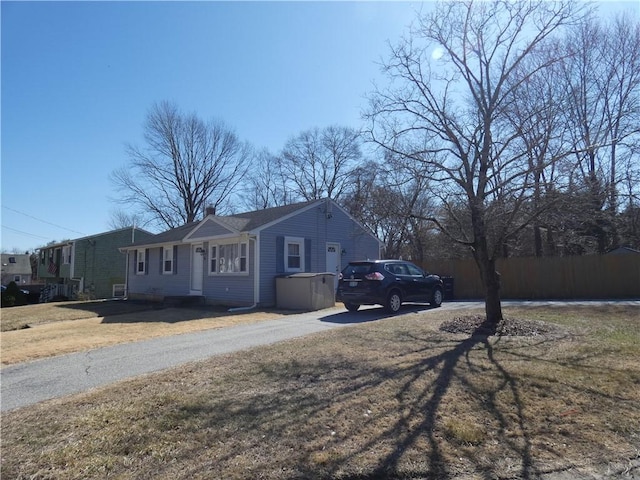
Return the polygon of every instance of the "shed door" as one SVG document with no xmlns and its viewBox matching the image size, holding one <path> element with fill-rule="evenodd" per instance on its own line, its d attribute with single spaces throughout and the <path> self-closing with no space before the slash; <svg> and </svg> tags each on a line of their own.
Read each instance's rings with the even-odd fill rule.
<svg viewBox="0 0 640 480">
<path fill-rule="evenodd" d="M 203 244 L 192 244 L 191 281 L 191 294 L 196 295 L 200 295 L 202 291 L 204 268 L 204 253 Z"/>
<path fill-rule="evenodd" d="M 340 243 L 327 243 L 326 254 L 326 266 L 327 272 L 335 274 L 334 279 L 334 289 L 337 289 L 339 277 L 340 269 Z"/>
</svg>

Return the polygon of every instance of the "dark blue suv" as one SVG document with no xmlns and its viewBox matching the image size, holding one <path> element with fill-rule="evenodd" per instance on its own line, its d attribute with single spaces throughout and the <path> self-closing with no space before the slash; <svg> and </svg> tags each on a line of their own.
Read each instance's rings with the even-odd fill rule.
<svg viewBox="0 0 640 480">
<path fill-rule="evenodd" d="M 400 260 L 368 260 L 351 262 L 341 271 L 336 297 L 337 301 L 341 301 L 349 311 L 357 311 L 360 305 L 371 305 L 376 304 L 383 305 L 388 312 L 397 313 L 403 302 L 428 303 L 438 308 L 442 303 L 443 297 L 443 282 L 438 275 L 427 274 L 411 262 Z"/>
</svg>

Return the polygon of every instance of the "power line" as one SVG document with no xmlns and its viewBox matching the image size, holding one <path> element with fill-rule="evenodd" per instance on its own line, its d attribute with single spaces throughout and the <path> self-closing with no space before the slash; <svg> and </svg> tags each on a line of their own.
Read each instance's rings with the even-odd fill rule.
<svg viewBox="0 0 640 480">
<path fill-rule="evenodd" d="M 6 206 L 7 205 L 2 205 L 3 208 L 22 215 L 33 219 L 49 225 L 65 230 L 85 236 L 87 234 L 71 229 L 67 228 L 57 224 L 44 220 L 23 212 L 17 210 Z M 26 233 L 25 231 L 20 233 Z M 39 238 L 44 238 L 43 236 Z M 7 228 L 9 227 L 4 227 Z"/>
<path fill-rule="evenodd" d="M 0 226 L 4 229 L 5 229 L 13 231 L 21 234 L 30 236 L 36 238 L 48 240 L 48 238 L 19 230 L 3 225 Z"/>
</svg>

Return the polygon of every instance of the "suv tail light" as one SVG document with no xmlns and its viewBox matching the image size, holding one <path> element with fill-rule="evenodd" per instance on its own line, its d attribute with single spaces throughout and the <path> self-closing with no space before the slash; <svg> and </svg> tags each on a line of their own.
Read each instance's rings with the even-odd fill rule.
<svg viewBox="0 0 640 480">
<path fill-rule="evenodd" d="M 367 280 L 381 281 L 384 280 L 385 277 L 379 272 L 372 272 L 374 273 L 367 274 L 364 278 Z"/>
</svg>

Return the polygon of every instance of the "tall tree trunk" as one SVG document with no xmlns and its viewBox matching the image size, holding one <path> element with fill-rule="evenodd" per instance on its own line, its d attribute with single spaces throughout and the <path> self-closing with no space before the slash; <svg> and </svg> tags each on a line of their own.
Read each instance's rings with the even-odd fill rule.
<svg viewBox="0 0 640 480">
<path fill-rule="evenodd" d="M 475 238 L 473 254 L 480 273 L 485 293 L 485 298 L 486 326 L 490 331 L 495 332 L 498 324 L 502 318 L 500 291 L 500 276 L 495 267 L 495 257 L 489 253 L 489 244 L 484 223 L 484 212 L 480 202 L 474 202 L 471 215 Z"/>
<path fill-rule="evenodd" d="M 476 251 L 475 255 L 475 259 L 479 269 L 485 294 L 485 302 L 486 326 L 494 333 L 498 324 L 503 318 L 501 306 L 501 300 L 500 291 L 501 287 L 500 274 L 496 271 L 495 264 L 495 260 L 487 257 L 486 252 L 480 252 Z"/>
<path fill-rule="evenodd" d="M 544 253 L 543 252 L 543 245 L 541 228 L 536 221 L 533 226 L 534 242 L 534 253 L 535 257 L 542 257 Z"/>
</svg>

